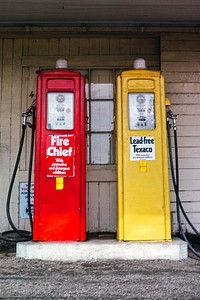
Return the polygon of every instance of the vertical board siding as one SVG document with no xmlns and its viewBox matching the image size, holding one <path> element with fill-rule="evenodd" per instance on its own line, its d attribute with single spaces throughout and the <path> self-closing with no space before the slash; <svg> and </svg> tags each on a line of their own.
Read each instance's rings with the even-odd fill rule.
<svg viewBox="0 0 200 300">
<path fill-rule="evenodd" d="M 103 55 L 110 55 L 110 46 L 109 44 L 110 40 L 108 39 L 100 39 L 99 45 L 100 49 L 100 54 Z"/>
<path fill-rule="evenodd" d="M 0 181 L 1 197 L 4 208 L 6 199 L 8 186 L 10 180 L 10 176 L 11 144 L 11 125 L 12 103 L 11 94 L 12 88 L 12 69 L 13 47 L 13 40 L 4 40 L 2 45 L 3 51 L 2 75 L 1 108 L 1 145 L 0 150 L 1 160 L 0 158 L 1 164 L 1 176 Z M 0 214 L 2 214 L 1 218 L 2 226 L 5 222 L 6 217 L 5 214 L 5 207 Z M 18 216 L 15 214 L 15 218 Z"/>
<path fill-rule="evenodd" d="M 55 55 L 55 53 L 59 53 L 59 39 L 51 39 L 49 42 L 49 55 Z"/>
<path fill-rule="evenodd" d="M 1 171 L 0 185 L 1 195 L 1 220 L 3 228 L 6 229 L 7 226 L 5 210 L 5 206 L 9 185 L 15 164 L 19 146 L 21 117 L 21 79 L 22 71 L 21 73 L 22 41 L 18 39 L 8 40 L 4 39 L 2 45 L 2 69 L 1 76 L 2 74 L 1 83 L 1 109 L 0 113 L 1 123 L 1 145 L 0 149 Z M 17 227 L 18 225 L 18 192 L 19 172 L 16 176 L 16 180 L 12 190 L 10 210 L 13 221 Z"/>
<path fill-rule="evenodd" d="M 171 33 L 167 34 L 162 34 L 161 41 L 161 69 L 165 78 L 165 84 L 167 96 L 171 101 L 171 108 L 174 113 L 177 114 L 177 128 L 179 151 L 180 197 L 186 212 L 198 230 L 200 230 L 200 40 L 198 34 L 182 34 Z M 172 183 L 171 184 L 171 204 L 173 219 L 173 231 L 175 232 L 178 228 L 177 224 L 175 200 Z M 182 222 L 184 226 L 189 232 L 193 232 L 183 217 L 182 218 Z"/>
<path fill-rule="evenodd" d="M 30 55 L 34 55 L 38 54 L 39 50 L 39 39 L 33 39 L 35 38 L 27 40 L 29 41 L 28 47 L 29 45 L 28 50 L 28 54 Z"/>
<path fill-rule="evenodd" d="M 2 83 L 3 61 L 3 41 L 4 40 L 0 39 L 0 90 L 2 94 Z M 2 109 L 2 97 L 0 97 L 0 145 L 2 144 L 2 133 L 1 135 L 2 129 L 2 121 L 3 123 L 1 111 Z M 3 164 L 1 158 L 0 161 L 0 188 L 2 192 L 3 184 Z M 0 211 L 2 212 L 4 211 L 4 207 L 5 203 L 4 201 L 0 201 Z M 0 227 L 1 229 L 4 223 L 4 219 L 2 216 L 0 219 Z M 2 146 L 0 146 L 0 155 L 1 157 L 1 150 Z"/>
<path fill-rule="evenodd" d="M 116 208 L 116 200 L 115 185 L 113 190 L 113 184 L 109 182 L 103 182 L 101 183 L 100 184 L 100 194 L 99 205 L 100 203 L 99 212 L 99 223 L 100 221 L 99 230 L 101 232 L 112 231 L 113 228 L 115 232 L 116 230 L 116 214 L 115 216 Z M 113 199 L 110 202 L 109 199 Z M 112 218 L 109 217 L 112 216 Z"/>
<path fill-rule="evenodd" d="M 11 91 L 11 115 L 10 124 L 11 128 L 10 137 L 11 137 L 10 142 L 10 169 L 11 177 L 16 161 L 16 159 L 19 148 L 20 140 L 20 126 L 22 122 L 21 113 L 21 89 L 18 88 L 21 86 L 22 69 L 21 65 L 22 47 L 22 40 L 14 39 L 13 42 L 12 70 L 12 76 L 11 80 L 12 84 Z M 13 189 L 12 196 L 11 209 L 12 219 L 18 227 L 18 220 L 19 222 L 18 216 L 16 213 L 18 210 L 18 188 L 19 174 L 18 172 Z M 17 131 L 15 130 L 17 125 Z"/>
<path fill-rule="evenodd" d="M 48 55 L 49 47 L 48 39 L 41 39 L 39 40 L 39 44 L 38 48 L 39 46 L 38 53 L 40 55 Z"/>
<path fill-rule="evenodd" d="M 87 220 L 87 226 L 88 232 L 98 232 L 99 230 L 99 183 L 97 182 L 93 182 L 88 184 L 88 192 L 87 197 L 88 195 L 88 202 L 87 200 L 88 206 L 87 213 L 88 211 Z"/>
<path fill-rule="evenodd" d="M 147 37 L 138 36 L 129 38 L 116 35 L 112 37 L 107 36 L 85 37 L 61 37 L 57 38 L 53 37 L 45 38 L 28 38 L 0 39 L 0 77 L 1 97 L 0 101 L 1 105 L 0 116 L 0 169 L 1 174 L 0 183 L 0 191 L 1 199 L 0 206 L 1 210 L 0 223 L 0 231 L 8 230 L 8 222 L 5 214 L 6 196 L 18 149 L 21 131 L 21 115 L 30 105 L 32 100 L 29 96 L 32 90 L 35 95 L 36 89 L 36 70 L 40 67 L 54 67 L 57 57 L 63 57 L 68 60 L 69 67 L 74 68 L 73 64 L 80 69 L 100 67 L 104 69 L 108 68 L 107 62 L 111 66 L 118 66 L 130 69 L 132 66 L 132 61 L 138 57 L 144 57 L 147 61 L 148 68 L 159 69 L 159 48 L 160 50 L 159 38 L 155 37 Z M 106 179 L 107 176 L 99 176 L 98 167 L 92 180 L 87 181 L 87 228 L 88 232 L 115 232 L 117 229 L 117 206 L 116 183 L 116 174 Z M 29 230 L 29 221 L 20 219 L 18 214 L 19 196 L 19 182 L 27 181 L 30 141 L 29 137 L 25 142 L 19 169 L 14 187 L 12 199 L 12 213 L 15 223 L 20 225 L 20 228 Z M 23 57 L 30 57 L 29 64 L 23 66 Z M 105 174 L 109 174 L 109 166 L 106 166 Z M 106 62 L 104 56 L 108 57 Z M 71 56 L 73 63 L 69 60 Z M 121 64 L 121 59 L 125 57 Z M 26 130 L 30 133 L 30 128 Z M 31 136 L 28 132 L 26 136 Z"/>
<path fill-rule="evenodd" d="M 70 50 L 70 39 L 68 38 L 61 38 L 60 41 L 60 48 L 59 55 L 63 56 L 63 55 L 67 57 L 69 56 Z"/>
<path fill-rule="evenodd" d="M 88 204 L 87 208 L 88 232 L 116 232 L 117 211 L 116 190 L 116 182 L 89 182 L 87 186 L 88 186 L 87 193 Z"/>
</svg>

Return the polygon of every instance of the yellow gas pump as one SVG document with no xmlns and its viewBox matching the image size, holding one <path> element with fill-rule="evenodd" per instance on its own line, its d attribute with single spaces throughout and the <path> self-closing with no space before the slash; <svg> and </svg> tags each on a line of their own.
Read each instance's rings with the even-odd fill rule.
<svg viewBox="0 0 200 300">
<path fill-rule="evenodd" d="M 117 101 L 116 124 L 117 146 L 117 160 L 118 212 L 118 240 L 131 241 L 152 241 L 171 240 L 170 207 L 168 167 L 167 142 L 166 123 L 166 109 L 165 100 L 164 79 L 159 71 L 152 71 L 146 70 L 145 61 L 142 59 L 137 59 L 134 64 L 136 69 L 122 72 L 117 78 Z"/>
</svg>

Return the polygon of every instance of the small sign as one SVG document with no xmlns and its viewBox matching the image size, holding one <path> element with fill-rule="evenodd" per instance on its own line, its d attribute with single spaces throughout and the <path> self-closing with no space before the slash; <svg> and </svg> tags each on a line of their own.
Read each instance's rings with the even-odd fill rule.
<svg viewBox="0 0 200 300">
<path fill-rule="evenodd" d="M 48 135 L 47 137 L 46 154 L 46 175 L 49 177 L 73 177 L 74 175 L 75 153 L 75 139 L 74 135 Z"/>
<path fill-rule="evenodd" d="M 29 218 L 28 200 L 28 183 L 26 182 L 20 182 L 19 189 L 19 200 L 20 208 L 19 206 L 20 214 L 20 218 Z M 32 215 L 33 215 L 33 211 L 34 193 L 34 184 L 35 183 L 31 182 L 30 194 L 31 210 Z"/>
<path fill-rule="evenodd" d="M 130 160 L 155 160 L 155 140 L 154 136 L 131 136 L 130 139 Z"/>
</svg>

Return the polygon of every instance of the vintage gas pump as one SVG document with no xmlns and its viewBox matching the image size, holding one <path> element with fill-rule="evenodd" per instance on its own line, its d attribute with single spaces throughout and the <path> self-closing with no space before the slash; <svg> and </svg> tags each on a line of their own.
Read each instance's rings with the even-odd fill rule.
<svg viewBox="0 0 200 300">
<path fill-rule="evenodd" d="M 171 240 L 170 209 L 167 144 L 166 119 L 165 93 L 164 88 L 164 79 L 160 72 L 146 70 L 145 62 L 142 58 L 135 61 L 135 69 L 130 71 L 124 71 L 117 77 L 117 112 L 116 116 L 117 138 L 118 189 L 118 239 L 126 241 L 146 241 Z"/>
<path fill-rule="evenodd" d="M 65 60 L 57 60 L 57 69 L 38 72 L 37 85 L 36 114 L 36 131 L 35 162 L 34 212 L 33 233 L 33 240 L 42 241 L 56 241 L 85 240 L 86 236 L 85 197 L 85 102 L 84 77 L 78 72 L 67 70 L 67 65 Z"/>
</svg>

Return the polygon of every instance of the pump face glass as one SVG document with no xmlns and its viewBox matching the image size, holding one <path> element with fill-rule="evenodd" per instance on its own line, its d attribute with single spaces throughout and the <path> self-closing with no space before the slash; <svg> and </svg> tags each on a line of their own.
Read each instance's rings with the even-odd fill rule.
<svg viewBox="0 0 200 300">
<path fill-rule="evenodd" d="M 128 115 L 129 129 L 132 130 L 151 130 L 155 129 L 155 100 L 154 93 L 129 93 L 128 96 Z"/>
<path fill-rule="evenodd" d="M 70 92 L 64 93 L 60 92 L 50 92 L 48 93 L 47 94 L 47 123 L 46 125 L 48 130 L 73 130 L 74 128 L 74 93 Z"/>
</svg>

